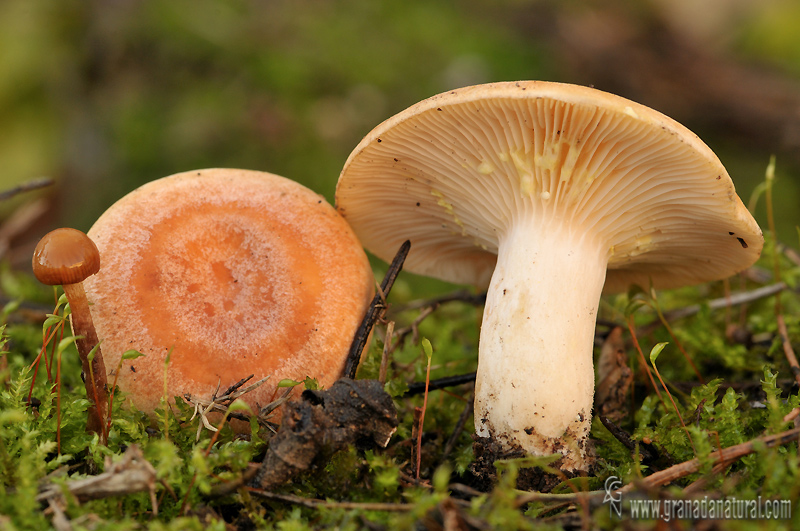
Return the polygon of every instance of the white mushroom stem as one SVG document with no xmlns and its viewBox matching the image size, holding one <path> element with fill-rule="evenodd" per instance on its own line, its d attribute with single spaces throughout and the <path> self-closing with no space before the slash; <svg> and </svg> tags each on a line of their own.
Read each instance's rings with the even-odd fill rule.
<svg viewBox="0 0 800 531">
<path fill-rule="evenodd" d="M 585 470 L 585 447 L 591 422 L 594 389 L 593 342 L 597 310 L 606 274 L 607 245 L 583 231 L 571 231 L 554 223 L 544 224 L 531 220 L 517 220 L 500 242 L 497 263 L 488 291 L 480 341 L 475 403 L 475 422 L 478 435 L 493 438 L 508 450 L 518 447 L 530 454 L 541 455 L 559 452 L 565 456 L 563 469 Z"/>
</svg>

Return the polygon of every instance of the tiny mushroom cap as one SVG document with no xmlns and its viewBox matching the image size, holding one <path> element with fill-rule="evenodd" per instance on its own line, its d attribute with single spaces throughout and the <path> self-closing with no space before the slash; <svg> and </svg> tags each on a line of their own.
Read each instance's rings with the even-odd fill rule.
<svg viewBox="0 0 800 531">
<path fill-rule="evenodd" d="M 117 383 L 139 409 L 152 413 L 164 395 L 165 373 L 168 398 L 189 396 L 209 401 L 219 385 L 219 394 L 242 379 L 254 374 L 250 384 L 269 375 L 266 383 L 241 397 L 256 412 L 276 398 L 277 384 L 283 379 L 302 380 L 310 376 L 327 388 L 341 375 L 350 343 L 372 297 L 374 277 L 363 249 L 345 221 L 321 196 L 293 181 L 269 173 L 229 169 L 212 169 L 182 173 L 150 182 L 119 200 L 99 218 L 88 233 L 100 248 L 104 265 L 99 274 L 86 281 L 86 289 L 109 369 L 113 374 L 125 351 L 136 350 L 146 356 L 122 360 Z"/>
<path fill-rule="evenodd" d="M 489 84 L 463 88 L 431 97 L 390 118 L 367 135 L 348 158 L 337 185 L 337 207 L 367 248 L 386 261 L 404 239 L 413 243 L 404 268 L 457 283 L 469 283 L 488 288 L 480 341 L 475 410 L 477 434 L 493 437 L 508 449 L 521 448 L 533 454 L 564 453 L 562 469 L 587 469 L 586 450 L 594 390 L 593 353 L 594 328 L 601 292 L 621 291 L 633 284 L 669 288 L 729 277 L 753 264 L 764 244 L 761 231 L 736 194 L 731 179 L 717 157 L 697 136 L 670 118 L 637 103 L 590 88 L 557 83 L 530 81 Z"/>
<path fill-rule="evenodd" d="M 97 247 L 94 243 L 85 233 L 73 228 L 59 228 L 48 233 L 39 241 L 33 255 L 32 265 L 34 274 L 41 283 L 48 285 L 67 285 L 82 282 L 88 277 L 97 273 L 100 267 L 100 255 Z"/>
</svg>

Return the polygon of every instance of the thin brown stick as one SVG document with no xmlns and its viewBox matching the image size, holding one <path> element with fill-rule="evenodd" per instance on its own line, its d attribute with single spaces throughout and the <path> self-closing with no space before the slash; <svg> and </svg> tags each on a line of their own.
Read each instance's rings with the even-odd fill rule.
<svg viewBox="0 0 800 531">
<path fill-rule="evenodd" d="M 459 290 L 451 293 L 428 299 L 423 299 L 410 302 L 404 305 L 394 307 L 390 313 L 392 316 L 406 311 L 431 307 L 436 307 L 443 304 L 451 302 L 463 302 L 475 306 L 481 306 L 485 304 L 486 296 L 485 292 L 477 294 L 464 290 Z"/>
<path fill-rule="evenodd" d="M 34 387 L 38 373 L 39 365 L 44 357 L 45 368 L 47 372 L 48 382 L 52 382 L 52 368 L 51 366 L 54 361 L 56 342 L 52 341 L 57 332 L 58 328 L 61 328 L 63 334 L 64 321 L 62 320 L 57 324 L 42 330 L 42 347 L 39 353 L 30 366 L 34 370 L 31 380 L 28 396 L 28 402 L 30 404 Z M 60 309 L 58 292 L 54 289 L 53 293 L 55 306 L 53 310 L 53 315 L 58 315 Z M 47 347 L 52 342 L 53 348 L 49 364 L 47 357 Z"/>
<path fill-rule="evenodd" d="M 579 500 L 582 502 L 606 495 L 606 490 L 582 491 L 575 491 L 568 493 L 547 493 L 535 491 L 531 492 L 516 490 L 517 495 L 513 502 L 514 507 L 520 507 L 532 502 L 549 502 L 572 503 Z M 451 483 L 448 487 L 449 490 L 469 498 L 474 498 L 487 494 L 471 487 L 460 483 Z"/>
<path fill-rule="evenodd" d="M 45 215 L 51 208 L 50 202 L 42 198 L 24 204 L 15 210 L 0 225 L 0 259 L 5 258 L 11 249 L 11 243 L 13 239 L 22 234 L 31 227 Z"/>
<path fill-rule="evenodd" d="M 184 394 L 183 398 L 185 402 L 194 407 L 194 412 L 190 421 L 199 415 L 200 419 L 195 441 L 199 441 L 203 425 L 211 431 L 217 432 L 217 429 L 210 424 L 206 414 L 211 413 L 222 413 L 226 417 L 249 422 L 250 416 L 230 411 L 229 407 L 235 400 L 259 387 L 271 377 L 267 376 L 246 387 L 242 388 L 245 383 L 252 379 L 254 374 L 240 380 L 225 390 L 222 395 L 218 395 L 218 389 L 213 392 L 211 399 L 196 397 L 188 393 Z M 274 402 L 276 408 L 286 399 L 279 399 Z M 261 416 L 260 411 L 257 419 L 261 422 Z M 270 413 L 271 409 L 264 414 Z"/>
<path fill-rule="evenodd" d="M 231 480 L 212 486 L 209 495 L 212 498 L 218 498 L 230 494 L 243 487 L 254 478 L 255 478 L 259 471 L 260 464 L 251 462 L 241 475 Z"/>
<path fill-rule="evenodd" d="M 783 422 L 791 422 L 798 418 L 799 415 L 800 417 L 800 408 L 795 408 L 782 418 Z"/>
<path fill-rule="evenodd" d="M 429 391 L 437 390 L 468 383 L 474 382 L 476 378 L 476 372 L 466 373 L 466 374 L 451 376 L 435 379 L 430 381 L 428 387 Z M 423 393 L 426 387 L 425 382 L 412 382 L 403 396 L 406 397 Z"/>
<path fill-rule="evenodd" d="M 784 256 L 794 264 L 800 268 L 800 254 L 794 249 L 783 244 L 779 244 L 777 247 L 781 250 Z"/>
<path fill-rule="evenodd" d="M 415 345 L 418 340 L 418 328 L 420 323 L 434 312 L 437 306 L 427 306 L 429 307 L 424 307 L 420 313 L 409 326 L 403 327 L 396 332 L 397 340 L 392 344 L 390 352 L 393 352 L 403 344 L 409 334 L 412 334 L 412 341 Z"/>
<path fill-rule="evenodd" d="M 790 341 L 784 318 L 782 313 L 777 313 L 776 317 L 778 330 L 785 356 L 790 366 L 790 369 L 796 381 L 800 384 L 800 365 Z"/>
<path fill-rule="evenodd" d="M 157 472 L 145 458 L 137 445 L 130 445 L 120 460 L 112 463 L 107 459 L 105 473 L 68 481 L 63 484 L 50 483 L 43 486 L 36 499 L 41 502 L 50 499 L 60 499 L 64 496 L 65 490 L 81 502 L 112 497 L 122 496 L 136 492 L 149 491 L 154 492 Z"/>
<path fill-rule="evenodd" d="M 254 496 L 264 499 L 298 505 L 309 508 L 326 508 L 352 510 L 379 511 L 388 512 L 406 512 L 414 510 L 417 504 L 387 503 L 342 502 L 335 502 L 302 497 L 288 494 L 280 494 L 256 488 L 248 487 L 247 490 Z"/>
<path fill-rule="evenodd" d="M 631 452 L 636 452 L 637 450 L 641 457 L 642 462 L 646 463 L 650 463 L 658 459 L 659 455 L 656 454 L 653 445 L 646 444 L 641 441 L 634 441 L 629 434 L 615 424 L 607 417 L 603 415 L 598 415 L 599 419 L 606 429 L 624 446 Z"/>
<path fill-rule="evenodd" d="M 717 463 L 712 468 L 710 474 L 699 478 L 683 489 L 683 495 L 690 496 L 701 491 L 708 485 L 711 478 L 723 472 L 731 463 Z"/>
<path fill-rule="evenodd" d="M 712 473 L 720 473 L 728 466 L 737 460 L 755 451 L 757 446 L 764 445 L 767 449 L 787 444 L 800 438 L 800 428 L 795 428 L 781 433 L 756 439 L 720 450 L 710 456 L 713 462 Z M 622 487 L 613 493 L 625 493 L 640 489 L 646 490 L 665 485 L 700 470 L 702 464 L 700 460 L 696 458 L 689 461 L 683 462 Z M 545 502 L 558 502 L 587 501 L 594 498 L 603 497 L 610 494 L 604 490 L 559 494 L 535 492 L 525 492 L 518 495 L 514 502 L 517 507 L 533 501 Z M 480 495 L 470 489 L 471 495 Z M 452 489 L 461 491 L 465 489 Z"/>
<path fill-rule="evenodd" d="M 631 335 L 631 337 L 639 357 L 641 365 L 644 367 L 649 378 L 652 386 L 662 404 L 666 407 L 664 400 L 650 370 L 649 366 L 646 361 L 642 350 L 639 344 L 633 321 L 633 314 L 627 320 L 627 325 Z"/>
<path fill-rule="evenodd" d="M 442 455 L 440 457 L 439 462 L 442 463 L 447 459 L 454 448 L 460 436 L 463 432 L 467 422 L 473 413 L 474 405 L 474 400 L 468 399 L 457 422 L 443 449 Z"/>
<path fill-rule="evenodd" d="M 406 240 L 401 246 L 391 264 L 378 291 L 374 297 L 356 333 L 348 354 L 344 372 L 344 376 L 355 379 L 362 352 L 365 347 L 375 322 L 382 317 L 386 309 L 386 304 L 385 300 L 402 268 L 411 246 L 410 241 Z"/>
<path fill-rule="evenodd" d="M 38 178 L 25 182 L 13 187 L 0 192 L 0 201 L 4 201 L 22 193 L 39 189 L 51 186 L 55 182 L 50 178 Z"/>
<path fill-rule="evenodd" d="M 796 440 L 800 437 L 800 427 L 774 435 L 762 437 L 720 450 L 708 456 L 714 466 L 721 464 L 729 465 L 748 454 L 755 452 L 757 447 L 762 445 L 767 448 L 771 448 L 783 445 Z M 618 492 L 628 492 L 635 489 L 639 485 L 648 488 L 660 487 L 700 470 L 703 464 L 700 459 L 695 458 L 650 475 L 642 480 L 622 487 Z"/>
<path fill-rule="evenodd" d="M 397 330 L 395 334 L 397 338 L 390 348 L 392 352 L 401 346 L 411 333 L 415 345 L 418 339 L 418 329 L 420 324 L 436 310 L 440 305 L 451 302 L 462 302 L 476 306 L 480 306 L 485 303 L 486 293 L 474 294 L 464 290 L 460 290 L 452 293 L 429 299 L 414 301 L 403 306 L 394 308 L 389 313 L 394 315 L 411 310 L 420 310 L 419 314 L 410 325 Z"/>
<path fill-rule="evenodd" d="M 239 390 L 242 386 L 254 377 L 254 373 L 250 375 L 241 379 L 237 382 L 232 385 L 218 397 L 215 392 L 213 396 L 212 395 L 212 400 L 215 401 L 228 400 L 228 397 Z M 232 402 L 235 398 L 229 400 Z"/>
<path fill-rule="evenodd" d="M 787 289 L 787 285 L 783 282 L 776 282 L 776 283 L 765 286 L 749 291 L 744 291 L 735 293 L 715 299 L 713 299 L 704 304 L 712 310 L 717 310 L 726 308 L 732 306 L 738 306 L 777 294 Z M 664 318 L 670 321 L 673 321 L 697 314 L 701 309 L 701 304 L 696 304 L 664 312 Z M 644 334 L 649 332 L 661 325 L 660 318 L 639 327 L 638 332 Z"/>
<path fill-rule="evenodd" d="M 63 509 L 60 502 L 51 498 L 47 500 L 48 508 L 44 513 L 47 514 L 52 514 L 51 522 L 55 531 L 74 531 L 71 523 Z"/>
</svg>

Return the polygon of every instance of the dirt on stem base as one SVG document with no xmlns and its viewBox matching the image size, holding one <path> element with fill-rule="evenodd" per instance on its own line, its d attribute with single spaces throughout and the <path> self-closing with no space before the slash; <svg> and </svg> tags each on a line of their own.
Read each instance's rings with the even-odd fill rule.
<svg viewBox="0 0 800 531">
<path fill-rule="evenodd" d="M 529 456 L 521 447 L 515 446 L 509 449 L 507 444 L 501 444 L 492 438 L 473 435 L 473 451 L 475 458 L 470 467 L 474 480 L 474 488 L 484 492 L 490 491 L 498 481 L 498 473 L 495 464 L 496 460 L 517 459 Z M 547 473 L 539 467 L 519 468 L 515 485 L 517 489 L 528 491 L 549 492 L 564 480 L 582 475 L 581 471 L 563 470 L 564 458 L 560 458 L 548 466 L 560 471 L 560 475 Z M 594 449 L 591 444 L 586 444 L 586 460 L 594 463 Z"/>
</svg>

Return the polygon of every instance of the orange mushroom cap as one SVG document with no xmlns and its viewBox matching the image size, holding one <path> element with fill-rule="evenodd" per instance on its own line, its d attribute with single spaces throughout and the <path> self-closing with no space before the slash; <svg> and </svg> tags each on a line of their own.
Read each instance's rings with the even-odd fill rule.
<svg viewBox="0 0 800 531">
<path fill-rule="evenodd" d="M 84 233 L 76 229 L 68 228 L 59 228 L 48 233 L 41 239 L 35 248 L 32 261 L 33 273 L 40 282 L 47 285 L 67 285 L 82 282 L 88 277 L 97 273 L 100 267 L 100 255 L 98 249 L 92 240 Z"/>
<path fill-rule="evenodd" d="M 84 284 L 109 368 L 113 373 L 123 353 L 134 348 L 146 356 L 123 361 L 117 383 L 139 409 L 152 413 L 164 393 L 165 358 L 171 352 L 166 370 L 168 399 L 188 393 L 208 400 L 218 385 L 221 391 L 252 373 L 256 380 L 270 375 L 267 383 L 242 397 L 255 409 L 272 401 L 280 379 L 302 380 L 309 375 L 328 387 L 341 376 L 347 352 L 372 295 L 374 280 L 365 252 L 345 221 L 322 197 L 295 182 L 269 173 L 228 169 L 212 169 L 178 174 L 148 183 L 119 200 L 100 217 L 89 232 L 103 256 L 103 270 Z"/>
</svg>

